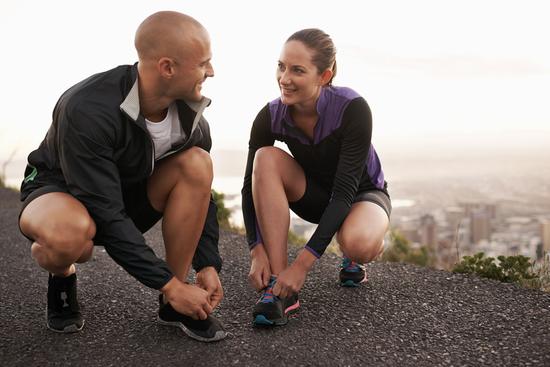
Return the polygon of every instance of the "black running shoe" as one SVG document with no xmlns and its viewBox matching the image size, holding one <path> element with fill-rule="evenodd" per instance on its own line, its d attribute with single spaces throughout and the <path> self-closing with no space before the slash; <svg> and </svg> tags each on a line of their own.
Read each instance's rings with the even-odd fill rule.
<svg viewBox="0 0 550 367">
<path fill-rule="evenodd" d="M 159 304 L 158 319 L 160 324 L 177 327 L 190 337 L 196 340 L 204 342 L 212 342 L 224 339 L 227 335 L 223 328 L 222 323 L 214 317 L 210 315 L 204 320 L 196 320 L 188 316 L 179 313 L 168 303 L 163 303 L 163 295 L 159 294 Z"/>
<path fill-rule="evenodd" d="M 367 277 L 365 267 L 364 265 L 357 263 L 351 260 L 346 257 L 344 257 L 340 266 L 340 270 L 339 277 L 341 286 L 346 287 L 358 287 L 362 283 L 367 281 Z"/>
<path fill-rule="evenodd" d="M 278 326 L 287 324 L 289 315 L 297 310 L 300 306 L 298 298 L 298 293 L 286 298 L 281 298 L 273 295 L 272 291 L 277 278 L 272 276 L 268 285 L 263 291 L 262 295 L 254 307 L 253 316 L 253 324 L 257 326 Z"/>
<path fill-rule="evenodd" d="M 47 312 L 47 326 L 50 330 L 61 333 L 71 333 L 80 331 L 83 327 L 84 323 L 77 300 L 77 282 L 76 273 L 66 277 L 59 277 L 49 274 L 47 299 L 48 303 Z"/>
</svg>

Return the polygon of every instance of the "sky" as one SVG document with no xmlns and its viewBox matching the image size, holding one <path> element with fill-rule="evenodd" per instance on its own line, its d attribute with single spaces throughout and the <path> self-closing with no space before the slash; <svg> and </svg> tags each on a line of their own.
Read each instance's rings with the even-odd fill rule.
<svg viewBox="0 0 550 367">
<path fill-rule="evenodd" d="M 211 36 L 215 77 L 207 80 L 202 92 L 214 101 L 205 114 L 211 126 L 214 149 L 246 149 L 251 124 L 258 111 L 269 101 L 279 96 L 274 74 L 283 42 L 296 30 L 312 27 L 321 28 L 332 37 L 337 49 L 338 74 L 333 84 L 350 87 L 365 97 L 373 113 L 373 143 L 382 154 L 398 154 L 408 148 L 433 154 L 487 147 L 506 151 L 550 147 L 550 49 L 548 45 L 550 5 L 546 1 L 440 0 L 390 1 L 223 1 L 196 0 L 192 1 L 112 1 L 47 1 L 3 0 L 0 4 L 0 69 L 2 114 L 0 118 L 0 163 L 15 151 L 15 159 L 23 160 L 42 140 L 51 122 L 51 112 L 58 98 L 67 88 L 92 74 L 137 61 L 133 40 L 135 30 L 144 18 L 158 10 L 176 10 L 193 16 L 207 28 Z"/>
</svg>

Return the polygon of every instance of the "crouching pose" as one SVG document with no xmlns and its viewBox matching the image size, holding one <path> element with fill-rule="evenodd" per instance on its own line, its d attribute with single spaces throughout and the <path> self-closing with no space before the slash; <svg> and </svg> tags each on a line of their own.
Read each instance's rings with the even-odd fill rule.
<svg viewBox="0 0 550 367">
<path fill-rule="evenodd" d="M 53 111 L 53 122 L 44 140 L 38 149 L 30 153 L 21 192 L 23 204 L 19 222 L 21 231 L 32 243 L 31 252 L 38 265 L 49 272 L 47 304 L 47 327 L 55 332 L 74 332 L 82 329 L 84 322 L 78 303 L 75 263 L 83 263 L 90 259 L 95 245 L 103 245 L 108 254 L 129 273 L 146 286 L 160 290 L 158 315 L 160 323 L 180 328 L 192 338 L 203 341 L 221 340 L 226 334 L 219 321 L 210 315 L 224 296 L 218 273 L 222 264 L 218 249 L 218 228 L 215 203 L 211 200 L 212 164 L 209 153 L 211 142 L 208 123 L 201 114 L 210 101 L 201 95 L 202 82 L 213 75 L 209 37 L 207 31 L 193 18 L 177 12 L 158 12 L 145 19 L 136 32 L 135 41 L 139 62 L 133 65 L 125 65 L 94 75 L 75 85 L 62 95 Z M 154 225 L 161 217 L 163 238 L 166 251 L 166 261 L 160 259 L 146 243 L 142 234 Z M 185 283 L 191 266 L 197 271 L 196 284 Z"/>
<path fill-rule="evenodd" d="M 350 88 L 331 86 L 336 72 L 335 49 L 330 36 L 317 29 L 304 29 L 293 34 L 285 43 L 279 59 L 276 76 L 280 91 L 280 97 L 268 103 L 258 114 L 251 129 L 248 157 L 242 193 L 242 207 L 251 257 L 249 278 L 254 288 L 261 292 L 261 297 L 254 307 L 253 320 L 256 325 L 286 325 L 289 313 L 299 308 L 298 293 L 303 285 L 309 270 L 320 257 L 335 234 L 343 255 L 339 276 L 342 286 L 357 286 L 366 279 L 364 264 L 374 259 L 383 250 L 383 239 L 389 224 L 391 204 L 379 159 L 371 141 L 372 126 L 371 113 L 366 101 Z M 287 261 L 287 239 L 289 227 L 289 209 L 305 220 L 318 224 L 315 232 L 290 266 Z M 275 140 L 285 142 L 291 154 L 273 146 Z"/>
</svg>

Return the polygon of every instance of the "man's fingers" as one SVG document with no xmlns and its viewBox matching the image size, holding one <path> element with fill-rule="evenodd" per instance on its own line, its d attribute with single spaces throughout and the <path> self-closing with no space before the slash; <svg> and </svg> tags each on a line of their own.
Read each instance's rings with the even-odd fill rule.
<svg viewBox="0 0 550 367">
<path fill-rule="evenodd" d="M 208 314 L 210 314 L 213 310 L 213 309 L 212 305 L 208 302 L 203 306 L 203 310 Z"/>
<path fill-rule="evenodd" d="M 203 320 L 207 319 L 208 315 L 205 311 L 201 309 L 201 310 L 198 311 L 197 314 L 198 319 Z"/>
<path fill-rule="evenodd" d="M 205 288 L 206 292 L 207 290 L 208 296 L 209 297 L 210 297 L 215 293 L 216 289 L 216 287 L 208 287 L 210 288 Z"/>
</svg>

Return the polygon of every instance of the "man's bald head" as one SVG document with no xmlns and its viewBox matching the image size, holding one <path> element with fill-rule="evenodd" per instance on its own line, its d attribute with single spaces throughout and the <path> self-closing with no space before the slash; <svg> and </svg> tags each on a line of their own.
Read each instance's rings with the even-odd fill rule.
<svg viewBox="0 0 550 367">
<path fill-rule="evenodd" d="M 155 61 L 162 57 L 174 57 L 176 53 L 180 52 L 183 46 L 193 41 L 200 37 L 207 37 L 207 33 L 203 26 L 195 19 L 187 15 L 178 12 L 170 11 L 162 11 L 153 14 L 145 19 L 138 28 L 135 35 L 135 45 L 140 61 L 150 60 Z"/>
</svg>

